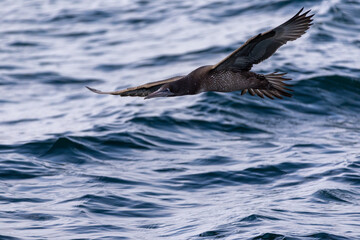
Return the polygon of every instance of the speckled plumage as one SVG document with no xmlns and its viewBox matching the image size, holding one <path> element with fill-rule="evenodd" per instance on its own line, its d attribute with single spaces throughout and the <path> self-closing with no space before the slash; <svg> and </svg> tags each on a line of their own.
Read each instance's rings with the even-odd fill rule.
<svg viewBox="0 0 360 240">
<path fill-rule="evenodd" d="M 247 88 L 263 88 L 268 87 L 269 83 L 262 74 L 260 75 L 253 72 L 247 71 L 241 71 L 224 70 L 216 72 L 209 75 L 208 79 L 203 82 L 205 82 L 204 87 L 205 91 L 210 91 L 227 92 L 243 90 Z"/>
</svg>

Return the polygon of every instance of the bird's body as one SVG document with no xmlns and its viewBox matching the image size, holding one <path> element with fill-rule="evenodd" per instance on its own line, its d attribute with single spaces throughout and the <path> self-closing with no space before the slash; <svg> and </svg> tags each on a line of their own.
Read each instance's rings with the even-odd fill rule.
<svg viewBox="0 0 360 240">
<path fill-rule="evenodd" d="M 307 16 L 308 11 L 300 15 L 302 8 L 297 14 L 286 22 L 275 28 L 267 32 L 258 35 L 250 39 L 244 44 L 227 57 L 215 65 L 201 66 L 185 76 L 179 76 L 134 87 L 123 90 L 111 92 L 104 92 L 88 87 L 91 91 L 100 94 L 108 94 L 124 96 L 134 96 L 145 97 L 145 99 L 157 97 L 169 97 L 176 96 L 191 95 L 209 91 L 224 92 L 241 91 L 242 95 L 248 92 L 252 95 L 257 95 L 262 98 L 266 96 L 272 99 L 275 97 L 280 99 L 283 96 L 291 97 L 289 85 L 284 83 L 288 78 L 282 77 L 286 74 L 279 74 L 273 73 L 265 75 L 260 74 L 250 71 L 253 64 L 257 64 L 271 56 L 277 49 L 288 41 L 292 41 L 304 34 L 311 24 L 313 15 Z"/>
<path fill-rule="evenodd" d="M 209 91 L 225 92 L 229 92 L 243 90 L 247 88 L 262 89 L 267 89 L 271 87 L 268 82 L 264 76 L 250 71 L 239 71 L 231 70 L 211 71 L 212 67 L 211 65 L 201 67 L 195 70 L 186 76 L 178 80 L 178 87 L 181 88 L 180 91 L 177 89 L 173 92 L 179 92 L 184 93 L 181 95 L 191 95 Z"/>
<path fill-rule="evenodd" d="M 211 71 L 207 72 L 206 76 L 202 82 L 201 87 L 204 91 L 210 91 L 227 92 L 243 90 L 247 88 L 266 88 L 268 84 L 266 80 L 263 76 L 250 71 L 242 71 L 226 70 L 217 71 L 213 72 Z"/>
</svg>

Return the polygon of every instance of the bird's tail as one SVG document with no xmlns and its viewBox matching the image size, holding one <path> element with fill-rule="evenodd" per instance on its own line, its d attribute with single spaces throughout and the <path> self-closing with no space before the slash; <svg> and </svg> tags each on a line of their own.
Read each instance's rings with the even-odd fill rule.
<svg viewBox="0 0 360 240">
<path fill-rule="evenodd" d="M 273 94 L 272 95 L 278 98 L 283 98 L 280 96 L 292 97 L 292 94 L 288 93 L 289 91 L 292 92 L 293 92 L 293 90 L 288 88 L 289 87 L 293 86 L 292 85 L 284 83 L 284 81 L 288 81 L 292 79 L 290 78 L 285 78 L 286 73 L 277 73 L 276 72 L 269 74 L 265 75 L 265 77 L 270 83 L 272 87 L 269 91 Z"/>
<path fill-rule="evenodd" d="M 262 76 L 270 83 L 266 88 L 262 88 L 254 89 L 255 88 L 244 89 L 241 94 L 243 95 L 247 92 L 249 92 L 252 96 L 257 95 L 262 98 L 265 96 L 271 99 L 278 98 L 283 99 L 282 95 L 283 96 L 289 97 L 293 96 L 287 91 L 294 91 L 290 89 L 289 88 L 287 88 L 293 86 L 285 83 L 283 82 L 286 81 L 292 80 L 290 78 L 286 78 L 283 76 L 287 73 L 277 73 L 275 72 L 270 74 L 264 75 Z"/>
</svg>

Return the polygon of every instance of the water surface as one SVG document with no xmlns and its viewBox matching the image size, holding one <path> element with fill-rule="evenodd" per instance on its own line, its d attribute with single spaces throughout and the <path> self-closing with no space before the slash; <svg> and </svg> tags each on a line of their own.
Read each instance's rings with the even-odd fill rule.
<svg viewBox="0 0 360 240">
<path fill-rule="evenodd" d="M 360 55 L 360 2 L 347 0 L 329 1 L 170 1 L 40 1 L 4 0 L 0 5 L 0 238 L 5 239 L 305 239 L 360 239 L 360 152 L 360 103 L 360 67 L 358 59 Z M 293 98 L 273 101 L 238 93 L 207 93 L 176 98 L 147 100 L 94 94 L 85 89 L 85 85 L 105 90 L 113 90 L 187 73 L 199 66 L 217 63 L 252 36 L 284 22 L 302 7 L 316 13 L 313 26 L 303 37 L 284 46 L 271 58 L 254 68 L 258 73 L 288 72 L 295 90 Z"/>
</svg>

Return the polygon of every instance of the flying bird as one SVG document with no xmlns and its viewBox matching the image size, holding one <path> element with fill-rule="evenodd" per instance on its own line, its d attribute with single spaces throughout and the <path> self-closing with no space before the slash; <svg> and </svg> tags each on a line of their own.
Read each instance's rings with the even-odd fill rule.
<svg viewBox="0 0 360 240">
<path fill-rule="evenodd" d="M 284 23 L 273 29 L 255 36 L 251 38 L 228 56 L 215 65 L 202 66 L 183 76 L 179 76 L 117 91 L 109 92 L 105 92 L 88 87 L 87 88 L 93 92 L 100 94 L 107 94 L 125 96 L 131 96 L 144 97 L 147 99 L 161 97 L 171 97 L 196 94 L 209 91 L 224 92 L 241 91 L 241 95 L 248 93 L 253 96 L 257 95 L 262 98 L 265 96 L 271 99 L 278 98 L 282 99 L 282 96 L 291 97 L 289 85 L 283 82 L 292 79 L 283 77 L 287 73 L 272 73 L 264 75 L 250 71 L 253 65 L 259 63 L 273 55 L 279 47 L 302 36 L 309 28 L 312 24 L 312 18 L 314 15 L 308 15 L 309 11 L 302 13 L 303 7 L 297 14 Z"/>
</svg>

